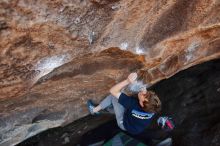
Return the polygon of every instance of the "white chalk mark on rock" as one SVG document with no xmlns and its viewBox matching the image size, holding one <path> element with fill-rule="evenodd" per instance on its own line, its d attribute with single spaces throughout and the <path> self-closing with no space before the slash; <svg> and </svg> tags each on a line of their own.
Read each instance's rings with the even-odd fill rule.
<svg viewBox="0 0 220 146">
<path fill-rule="evenodd" d="M 120 48 L 123 50 L 127 50 L 128 44 L 127 42 L 123 42 L 122 44 L 121 42 Z"/>
<path fill-rule="evenodd" d="M 137 81 L 133 83 L 128 86 L 128 88 L 131 92 L 136 93 L 140 92 L 141 90 L 145 90 L 150 86 L 148 84 L 144 84 L 143 81 Z"/>
<path fill-rule="evenodd" d="M 38 70 L 40 73 L 36 76 L 33 78 L 32 82 L 35 83 L 38 79 L 54 70 L 56 68 L 68 62 L 69 61 L 71 56 L 68 54 L 62 54 L 60 55 L 53 56 L 51 57 L 43 58 L 39 61 L 37 63 L 35 66 L 35 70 Z"/>
<path fill-rule="evenodd" d="M 198 42 L 192 42 L 188 47 L 186 51 L 186 62 L 183 64 L 187 64 L 187 63 L 192 61 L 196 58 L 194 56 L 196 55 L 194 54 L 193 54 L 200 45 Z"/>
<path fill-rule="evenodd" d="M 93 31 L 89 33 L 88 38 L 90 44 L 92 44 L 94 42 L 95 38 L 95 31 L 94 33 Z"/>
<path fill-rule="evenodd" d="M 136 47 L 135 50 L 136 53 L 139 54 L 144 54 L 145 53 L 143 48 Z"/>
</svg>

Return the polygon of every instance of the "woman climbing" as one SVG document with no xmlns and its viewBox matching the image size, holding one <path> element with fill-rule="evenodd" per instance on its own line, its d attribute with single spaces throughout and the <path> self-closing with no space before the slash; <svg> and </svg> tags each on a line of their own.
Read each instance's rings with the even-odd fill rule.
<svg viewBox="0 0 220 146">
<path fill-rule="evenodd" d="M 131 73 L 126 79 L 113 86 L 110 90 L 110 95 L 108 96 L 97 106 L 94 105 L 91 100 L 88 100 L 87 104 L 90 112 L 92 115 L 97 114 L 99 114 L 99 111 L 104 109 L 110 106 L 111 105 L 113 105 L 114 112 L 116 117 L 117 123 L 120 128 L 121 129 L 128 132 L 129 133 L 134 134 L 138 134 L 145 130 L 144 129 L 148 127 L 152 121 L 154 115 L 160 111 L 161 109 L 161 104 L 160 100 L 157 95 L 153 92 L 145 90 L 147 88 L 143 88 L 138 92 L 137 97 L 129 96 L 128 96 L 124 93 L 122 93 L 122 89 L 128 85 L 133 83 L 136 81 L 137 77 L 137 73 Z"/>
</svg>

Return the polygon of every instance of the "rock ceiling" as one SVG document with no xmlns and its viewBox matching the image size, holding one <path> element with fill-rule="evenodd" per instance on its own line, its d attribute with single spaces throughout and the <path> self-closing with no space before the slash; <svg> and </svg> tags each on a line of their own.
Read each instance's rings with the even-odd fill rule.
<svg viewBox="0 0 220 146">
<path fill-rule="evenodd" d="M 127 76 L 130 71 L 138 71 L 144 81 L 149 85 L 154 84 L 163 79 L 168 78 L 180 71 L 200 63 L 220 57 L 220 1 L 216 0 L 163 0 L 159 1 L 147 0 L 56 0 L 52 1 L 48 0 L 2 0 L 0 3 L 0 144 L 9 145 L 15 144 L 33 135 L 49 128 L 67 124 L 88 114 L 85 104 L 88 98 L 92 98 L 98 102 L 107 94 L 110 87 L 114 84 Z"/>
</svg>

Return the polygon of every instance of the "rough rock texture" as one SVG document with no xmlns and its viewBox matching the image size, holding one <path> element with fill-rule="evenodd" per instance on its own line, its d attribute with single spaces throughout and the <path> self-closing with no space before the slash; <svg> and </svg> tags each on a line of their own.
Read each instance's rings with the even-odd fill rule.
<svg viewBox="0 0 220 146">
<path fill-rule="evenodd" d="M 56 0 L 52 1 L 48 0 L 4 0 L 0 2 L 0 144 L 11 145 L 18 143 L 27 138 L 49 128 L 67 124 L 88 114 L 85 105 L 86 99 L 92 98 L 99 102 L 104 96 L 108 94 L 108 89 L 115 83 L 128 75 L 129 71 L 139 71 L 146 83 L 150 85 L 169 77 L 182 70 L 205 61 L 220 57 L 220 51 L 219 47 L 220 43 L 220 14 L 219 16 L 220 2 L 216 0 L 163 0 L 159 1 L 133 0 Z"/>
<path fill-rule="evenodd" d="M 171 78 L 164 80 L 153 86 L 149 89 L 156 92 L 161 97 L 163 110 L 161 114 L 170 116 L 175 123 L 176 127 L 172 133 L 173 143 L 174 146 L 220 146 L 220 97 L 220 59 L 218 59 L 195 66 L 176 74 Z M 94 127 L 94 121 L 98 121 L 101 118 L 106 118 L 104 113 L 102 116 L 87 116 L 87 117 L 76 121 L 66 126 L 53 129 L 43 132 L 23 142 L 19 146 L 45 146 L 49 145 L 54 146 L 58 146 L 75 145 L 79 144 L 82 146 L 87 146 L 92 143 L 113 137 L 119 130 L 115 121 L 106 122 L 105 124 L 98 126 L 98 128 L 92 127 L 93 130 L 88 129 L 92 126 L 88 126 L 91 122 Z M 136 137 L 136 139 L 146 142 L 148 138 L 147 137 L 153 130 L 146 129 L 146 133 Z M 162 133 L 152 125 L 150 129 L 154 127 L 154 131 Z M 69 142 L 65 144 L 65 137 L 69 137 Z"/>
</svg>

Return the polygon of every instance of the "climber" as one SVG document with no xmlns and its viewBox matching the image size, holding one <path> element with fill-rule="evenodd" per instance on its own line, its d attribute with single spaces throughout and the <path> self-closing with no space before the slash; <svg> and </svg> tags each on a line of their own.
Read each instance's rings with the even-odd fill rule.
<svg viewBox="0 0 220 146">
<path fill-rule="evenodd" d="M 131 73 L 126 79 L 120 82 L 111 88 L 110 91 L 111 95 L 108 95 L 99 105 L 95 106 L 91 100 L 88 100 L 87 104 L 90 112 L 92 115 L 96 115 L 100 113 L 100 109 L 101 110 L 105 109 L 110 106 L 113 105 L 114 112 L 116 117 L 117 123 L 120 129 L 126 131 L 131 134 L 135 135 L 141 133 L 146 128 L 149 126 L 153 118 L 153 116 L 161 110 L 161 103 L 159 99 L 155 93 L 150 91 L 147 91 L 146 88 L 143 88 L 138 92 L 137 97 L 133 96 L 128 96 L 124 93 L 121 92 L 122 89 L 128 85 L 133 83 L 136 81 L 137 77 L 137 73 Z"/>
</svg>

